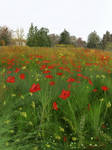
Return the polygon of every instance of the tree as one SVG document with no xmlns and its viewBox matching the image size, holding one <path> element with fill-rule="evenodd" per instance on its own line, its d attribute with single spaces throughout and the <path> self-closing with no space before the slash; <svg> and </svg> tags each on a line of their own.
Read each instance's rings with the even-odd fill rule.
<svg viewBox="0 0 112 150">
<path fill-rule="evenodd" d="M 70 40 L 72 45 L 76 46 L 77 44 L 77 38 L 74 36 L 70 36 Z"/>
<path fill-rule="evenodd" d="M 16 36 L 18 41 L 18 45 L 21 46 L 22 46 L 22 43 L 24 39 L 24 29 L 22 28 L 19 29 L 19 27 L 16 31 Z"/>
<path fill-rule="evenodd" d="M 105 46 L 105 49 L 109 51 L 112 51 L 112 42 L 107 42 Z"/>
<path fill-rule="evenodd" d="M 81 39 L 83 38 L 78 38 L 76 41 L 76 46 L 79 47 L 86 47 L 86 42 Z"/>
<path fill-rule="evenodd" d="M 6 45 L 10 45 L 11 43 L 12 35 L 12 31 L 7 28 L 9 27 L 4 26 L 2 27 L 0 27 L 0 44 L 1 46 Z"/>
<path fill-rule="evenodd" d="M 33 44 L 34 46 L 38 46 L 38 29 L 36 25 L 34 28 L 34 40 Z"/>
<path fill-rule="evenodd" d="M 91 32 L 88 37 L 87 46 L 89 48 L 99 48 L 100 42 L 100 38 L 95 31 L 93 32 Z"/>
<path fill-rule="evenodd" d="M 70 36 L 69 32 L 67 32 L 64 28 L 64 30 L 60 35 L 59 45 L 60 44 L 71 44 Z"/>
<path fill-rule="evenodd" d="M 48 35 L 49 30 L 47 28 L 43 28 L 43 26 L 38 32 L 38 46 L 43 47 L 44 46 L 49 47 L 51 44 L 50 39 Z"/>
<path fill-rule="evenodd" d="M 51 44 L 52 47 L 56 45 L 57 44 L 59 44 L 59 39 L 60 39 L 59 35 L 51 34 L 49 36 Z"/>
<path fill-rule="evenodd" d="M 112 42 L 112 33 L 111 35 L 109 31 L 105 31 L 107 32 L 103 35 L 102 44 L 102 48 L 105 49 L 108 43 Z"/>
<path fill-rule="evenodd" d="M 49 47 L 51 44 L 50 39 L 48 35 L 49 30 L 47 28 L 43 28 L 43 26 L 39 31 L 36 25 L 34 28 L 33 24 L 31 24 L 27 37 L 27 45 L 30 46 L 37 46 L 41 47 L 44 46 Z"/>
<path fill-rule="evenodd" d="M 32 22 L 31 25 L 29 29 L 29 31 L 27 35 L 27 40 L 26 44 L 29 46 L 34 46 L 35 44 L 34 45 L 35 41 L 35 32 L 34 27 Z"/>
</svg>

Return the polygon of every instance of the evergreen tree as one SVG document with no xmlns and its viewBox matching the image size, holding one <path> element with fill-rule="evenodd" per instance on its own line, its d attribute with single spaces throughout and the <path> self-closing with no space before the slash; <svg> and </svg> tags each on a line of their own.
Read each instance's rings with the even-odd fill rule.
<svg viewBox="0 0 112 150">
<path fill-rule="evenodd" d="M 38 46 L 38 41 L 39 43 L 38 38 L 38 29 L 36 25 L 34 28 L 34 43 L 33 44 L 34 46 Z"/>
<path fill-rule="evenodd" d="M 112 36 L 109 31 L 105 31 L 107 32 L 103 35 L 102 44 L 102 48 L 105 49 L 106 47 L 107 44 L 108 46 L 108 43 L 112 42 Z"/>
<path fill-rule="evenodd" d="M 32 22 L 31 25 L 29 29 L 29 31 L 27 37 L 27 42 L 26 42 L 28 46 L 35 46 L 35 32 L 34 27 Z"/>
<path fill-rule="evenodd" d="M 49 36 L 48 35 L 49 30 L 47 28 L 43 28 L 43 26 L 38 32 L 38 46 L 42 47 L 43 46 L 49 47 L 51 45 Z"/>
<path fill-rule="evenodd" d="M 11 43 L 12 35 L 12 31 L 9 30 L 8 27 L 4 26 L 2 27 L 0 27 L 0 44 L 1 46 L 6 45 L 10 45 Z"/>
<path fill-rule="evenodd" d="M 100 38 L 95 31 L 93 32 L 91 32 L 88 37 L 87 46 L 89 48 L 99 48 L 100 42 Z"/>
<path fill-rule="evenodd" d="M 60 37 L 59 44 L 71 44 L 70 36 L 69 32 L 68 32 L 64 29 L 65 30 L 61 33 Z"/>
<path fill-rule="evenodd" d="M 38 31 L 37 26 L 34 27 L 32 23 L 31 26 L 29 30 L 29 32 L 27 38 L 27 45 L 30 46 L 37 46 L 41 47 L 44 46 L 49 47 L 51 45 L 49 36 L 48 35 L 49 30 L 46 28 L 42 28 L 39 30 Z"/>
</svg>

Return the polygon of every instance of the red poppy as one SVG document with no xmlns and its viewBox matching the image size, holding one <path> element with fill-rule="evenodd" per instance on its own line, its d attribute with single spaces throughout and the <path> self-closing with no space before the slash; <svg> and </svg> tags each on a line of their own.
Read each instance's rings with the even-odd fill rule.
<svg viewBox="0 0 112 150">
<path fill-rule="evenodd" d="M 26 64 L 31 63 L 29 61 L 25 61 Z"/>
<path fill-rule="evenodd" d="M 31 93 L 36 92 L 40 90 L 40 86 L 38 82 L 37 84 L 34 83 L 30 89 L 30 92 L 33 92 Z"/>
<path fill-rule="evenodd" d="M 88 81 L 90 85 L 93 85 L 92 81 L 89 79 Z"/>
<path fill-rule="evenodd" d="M 40 70 L 44 70 L 47 66 L 46 65 L 42 65 L 40 69 Z"/>
<path fill-rule="evenodd" d="M 97 89 L 93 89 L 93 92 L 97 92 Z"/>
<path fill-rule="evenodd" d="M 56 74 L 61 76 L 63 73 L 56 73 Z"/>
<path fill-rule="evenodd" d="M 59 69 L 63 70 L 64 68 L 63 67 L 59 67 Z"/>
<path fill-rule="evenodd" d="M 53 66 L 48 66 L 48 69 L 53 69 L 55 67 Z"/>
<path fill-rule="evenodd" d="M 13 66 L 8 66 L 7 69 L 11 69 L 12 67 Z"/>
<path fill-rule="evenodd" d="M 24 79 L 25 78 L 25 74 L 20 74 L 20 79 Z"/>
<path fill-rule="evenodd" d="M 83 76 L 84 79 L 88 79 L 88 77 L 87 76 Z"/>
<path fill-rule="evenodd" d="M 52 80 L 49 84 L 52 86 L 55 84 L 54 80 L 53 82 Z"/>
<path fill-rule="evenodd" d="M 63 89 L 61 95 L 59 97 L 65 100 L 66 99 L 70 96 L 70 91 L 67 91 Z"/>
<path fill-rule="evenodd" d="M 7 74 L 9 74 L 13 71 L 8 71 Z"/>
<path fill-rule="evenodd" d="M 70 78 L 66 81 L 69 82 L 74 82 L 76 80 L 72 78 Z"/>
<path fill-rule="evenodd" d="M 76 83 L 80 83 L 80 81 L 75 81 Z"/>
<path fill-rule="evenodd" d="M 49 78 L 53 78 L 53 76 L 51 75 L 47 75 L 44 77 Z"/>
<path fill-rule="evenodd" d="M 57 111 L 58 110 L 57 103 L 55 102 L 53 102 L 53 109 Z"/>
<path fill-rule="evenodd" d="M 71 84 L 68 84 L 68 88 L 70 89 L 71 88 Z"/>
<path fill-rule="evenodd" d="M 14 72 L 16 73 L 20 71 L 19 67 L 18 69 L 17 67 L 16 70 Z"/>
<path fill-rule="evenodd" d="M 77 76 L 82 77 L 84 76 L 81 74 L 77 74 Z"/>
<path fill-rule="evenodd" d="M 50 73 L 52 71 L 46 70 L 48 71 L 43 71 L 44 74 Z"/>
<path fill-rule="evenodd" d="M 64 142 L 68 141 L 67 140 L 67 137 L 65 135 L 63 138 Z"/>
<path fill-rule="evenodd" d="M 100 88 L 104 91 L 107 91 L 108 89 L 108 87 L 107 86 L 103 86 Z"/>
<path fill-rule="evenodd" d="M 10 83 L 14 83 L 15 81 L 15 77 L 13 76 L 9 76 L 6 81 Z"/>
<path fill-rule="evenodd" d="M 48 60 L 43 60 L 43 63 L 50 63 L 50 61 Z"/>
</svg>

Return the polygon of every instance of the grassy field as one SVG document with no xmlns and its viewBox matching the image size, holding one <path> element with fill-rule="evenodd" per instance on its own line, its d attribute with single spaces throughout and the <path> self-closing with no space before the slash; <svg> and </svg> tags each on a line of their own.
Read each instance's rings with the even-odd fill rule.
<svg viewBox="0 0 112 150">
<path fill-rule="evenodd" d="M 97 50 L 66 48 L 39 48 L 17 47 L 1 47 L 0 50 L 0 138 L 0 150 L 84 150 L 112 150 L 112 74 L 112 53 Z"/>
</svg>

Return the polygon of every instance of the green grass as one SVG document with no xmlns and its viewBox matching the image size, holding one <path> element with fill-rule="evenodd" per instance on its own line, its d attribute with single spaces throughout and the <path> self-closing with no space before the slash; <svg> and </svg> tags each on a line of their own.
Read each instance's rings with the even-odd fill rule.
<svg viewBox="0 0 112 150">
<path fill-rule="evenodd" d="M 20 53 L 15 60 L 12 61 L 15 64 L 8 70 L 13 71 L 9 74 L 7 74 L 7 67 L 11 65 L 7 63 L 11 61 L 6 58 L 6 62 L 2 64 L 2 56 L 0 63 L 1 68 L 0 73 L 0 80 L 1 84 L 0 89 L 0 137 L 2 137 L 0 141 L 0 149 L 5 150 L 63 150 L 81 150 L 85 149 L 90 150 L 90 149 L 99 150 L 111 150 L 112 144 L 112 110 L 111 106 L 112 102 L 112 85 L 111 87 L 112 79 L 112 74 L 107 73 L 108 68 L 110 68 L 111 64 L 111 58 L 100 70 L 100 66 L 103 62 L 98 59 L 102 57 L 101 52 L 93 53 L 89 52 L 89 57 L 85 56 L 85 52 L 74 51 L 72 50 L 68 52 L 62 52 L 62 50 L 58 51 L 52 52 L 56 57 L 56 59 L 52 59 L 50 50 L 47 50 L 48 56 L 43 52 L 43 58 L 34 58 L 39 53 L 39 49 L 31 59 L 27 53 L 23 55 Z M 52 79 L 45 78 L 45 74 L 42 72 L 46 69 L 41 70 L 42 65 L 50 66 L 55 64 L 54 69 L 47 69 L 51 71 Z M 40 85 L 40 90 L 36 92 L 31 94 L 29 91 L 33 83 Z M 64 100 L 59 97 L 63 89 L 70 92 L 70 96 Z M 6 83 L 8 76 L 15 76 L 15 83 Z M 71 76 L 76 81 L 80 81 L 80 83 L 75 82 L 69 83 L 67 81 Z M 89 62 L 94 63 L 99 63 L 98 66 L 93 65 L 89 66 L 85 64 Z M 25 73 L 25 79 L 21 80 L 19 76 L 21 73 Z M 53 104 L 55 101 L 57 104 L 58 110 L 53 109 Z M 103 86 L 107 86 L 109 90 L 104 91 L 100 88 Z M 54 81 L 56 83 L 52 86 L 48 85 L 50 81 Z M 16 68 L 20 68 L 20 72 L 15 73 Z M 59 67 L 63 67 L 67 70 L 60 70 Z M 71 63 L 71 59 L 76 66 L 74 67 Z M 63 74 L 59 76 L 55 73 L 59 73 L 62 72 Z M 42 61 L 49 60 L 49 64 Z M 60 52 L 65 58 L 59 56 Z M 80 77 L 76 74 L 81 74 L 84 75 Z M 93 92 L 93 89 L 97 89 L 97 92 Z M 30 54 L 34 53 L 32 49 Z M 29 60 L 29 63 L 24 63 Z M 105 56 L 107 54 L 102 52 Z M 88 82 L 91 80 L 92 84 Z M 73 56 L 74 52 L 75 54 L 74 58 Z M 36 64 L 38 60 L 39 64 Z"/>
</svg>

